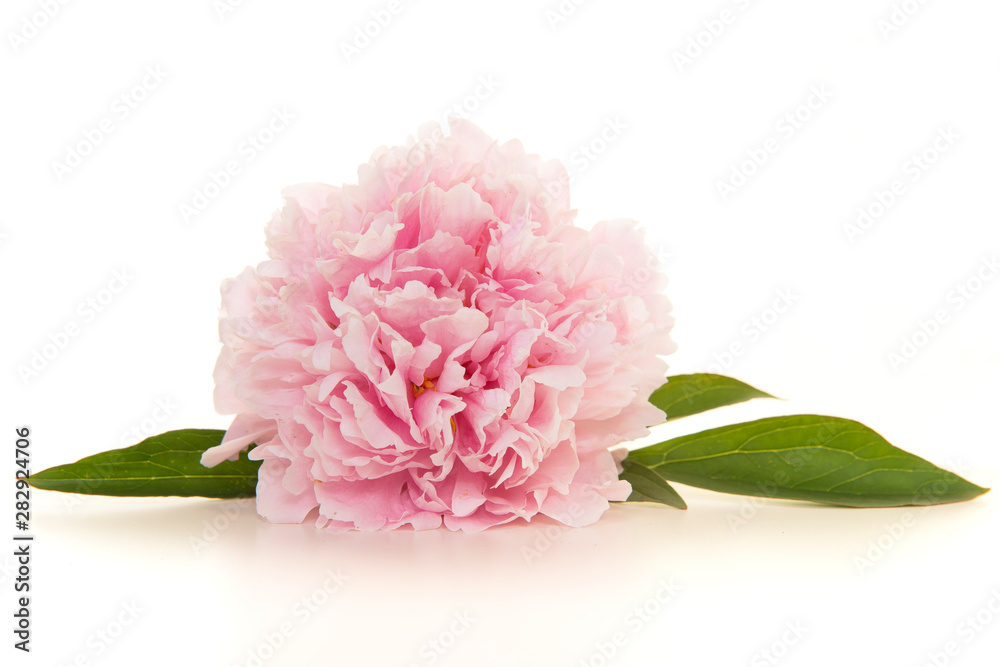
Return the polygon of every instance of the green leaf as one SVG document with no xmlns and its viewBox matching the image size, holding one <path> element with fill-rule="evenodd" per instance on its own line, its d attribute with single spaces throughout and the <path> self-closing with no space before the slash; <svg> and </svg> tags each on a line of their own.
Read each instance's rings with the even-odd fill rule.
<svg viewBox="0 0 1000 667">
<path fill-rule="evenodd" d="M 649 400 L 652 404 L 666 412 L 668 421 L 756 398 L 775 398 L 775 397 L 738 380 L 721 375 L 706 373 L 670 376 L 665 384 L 652 393 Z"/>
<path fill-rule="evenodd" d="M 619 478 L 631 482 L 633 490 L 627 501 L 632 502 L 645 501 L 664 504 L 680 509 L 687 509 L 686 503 L 673 487 L 656 471 L 627 457 L 623 462 L 623 471 Z"/>
<path fill-rule="evenodd" d="M 84 458 L 74 463 L 52 467 L 30 476 L 27 481 L 31 486 L 40 489 L 108 496 L 196 496 L 216 498 L 246 497 L 255 495 L 259 461 L 249 461 L 244 451 L 236 461 L 225 461 L 210 469 L 202 465 L 199 459 L 204 451 L 220 443 L 225 431 L 204 429 L 183 429 L 156 435 L 130 447 L 108 451 Z"/>
<path fill-rule="evenodd" d="M 629 459 L 652 469 L 670 481 L 727 493 L 809 501 L 857 507 L 878 507 L 939 504 L 968 500 L 988 491 L 921 458 L 895 447 L 871 429 L 855 421 L 816 415 L 796 415 L 770 418 L 708 430 L 630 452 Z"/>
</svg>

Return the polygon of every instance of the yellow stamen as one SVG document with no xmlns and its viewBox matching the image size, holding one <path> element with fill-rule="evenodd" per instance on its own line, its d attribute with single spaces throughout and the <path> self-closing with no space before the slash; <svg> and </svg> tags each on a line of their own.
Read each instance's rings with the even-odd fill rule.
<svg viewBox="0 0 1000 667">
<path fill-rule="evenodd" d="M 431 390 L 435 389 L 434 383 L 430 380 L 425 378 L 424 382 L 420 385 L 413 385 L 413 392 L 414 398 L 420 396 L 423 392 L 427 390 Z"/>
</svg>

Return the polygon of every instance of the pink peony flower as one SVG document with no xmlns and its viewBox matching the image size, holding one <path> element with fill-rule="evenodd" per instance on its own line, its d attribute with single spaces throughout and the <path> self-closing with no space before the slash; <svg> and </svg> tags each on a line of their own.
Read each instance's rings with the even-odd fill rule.
<svg viewBox="0 0 1000 667">
<path fill-rule="evenodd" d="M 624 501 L 631 492 L 611 447 L 648 434 L 647 427 L 663 421 L 663 413 L 647 402 L 652 391 L 663 383 L 667 366 L 658 356 L 672 352 L 670 304 L 662 294 L 665 280 L 634 221 L 599 222 L 589 231 L 573 226 L 563 165 L 527 154 L 519 142 L 496 143 L 470 122 L 452 121 L 450 137 L 428 124 L 407 147 L 381 148 L 359 170 L 359 185 L 304 184 L 284 190 L 285 205 L 266 228 L 270 259 L 224 283 L 220 333 L 223 346 L 215 371 L 215 404 L 220 413 L 236 415 L 221 444 L 205 453 L 201 462 L 211 467 L 257 442 L 249 457 L 262 462 L 257 489 L 257 511 L 272 522 L 301 522 L 316 509 L 319 524 L 338 529 L 438 528 L 472 531 L 542 514 L 574 527 L 596 522 L 611 501 Z"/>
</svg>

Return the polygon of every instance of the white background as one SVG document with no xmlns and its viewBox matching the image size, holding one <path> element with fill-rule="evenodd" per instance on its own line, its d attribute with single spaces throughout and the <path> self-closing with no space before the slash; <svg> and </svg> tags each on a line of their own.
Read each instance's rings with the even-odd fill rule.
<svg viewBox="0 0 1000 667">
<path fill-rule="evenodd" d="M 860 419 L 898 445 L 987 486 L 1000 484 L 1000 450 L 996 426 L 1000 283 L 984 265 L 1000 251 L 996 197 L 1000 64 L 997 3 L 792 2 L 616 2 L 556 3 L 405 2 L 356 54 L 343 50 L 388 3 L 242 2 L 228 12 L 212 1 L 54 3 L 8 0 L 2 11 L 3 162 L 0 261 L 5 297 L 3 396 L 7 469 L 12 477 L 14 426 L 31 426 L 36 471 L 177 427 L 226 427 L 211 402 L 219 282 L 264 258 L 263 230 L 284 186 L 303 181 L 350 182 L 376 145 L 402 143 L 421 123 L 461 111 L 501 141 L 519 137 L 530 151 L 567 162 L 580 225 L 615 216 L 640 219 L 665 257 L 677 322 L 673 372 L 717 369 L 788 399 L 734 407 L 663 428 L 660 437 L 772 414 L 818 412 Z M 620 505 L 589 529 L 564 530 L 549 524 L 507 526 L 478 535 L 431 533 L 324 534 L 309 526 L 267 526 L 248 505 L 194 500 L 126 500 L 33 493 L 32 654 L 12 650 L 13 547 L 2 549 L 4 665 L 255 665 L 389 665 L 993 665 L 1000 650 L 1000 502 L 994 492 L 973 502 L 930 509 L 850 510 L 756 501 L 682 488 L 691 509 Z M 231 159 L 241 170 L 193 217 L 181 213 Z M 276 111 L 295 117 L 270 138 L 264 131 Z M 718 184 L 732 182 L 734 169 L 752 173 L 724 199 Z M 852 237 L 860 206 L 879 214 Z M 57 166 L 76 150 L 88 153 L 69 173 Z M 919 345 L 903 363 L 891 362 L 907 340 Z M 271 141 L 251 155 L 245 143 L 252 134 Z M 937 312 L 944 323 L 917 334 Z M 770 310 L 785 293 L 792 306 Z"/>
</svg>

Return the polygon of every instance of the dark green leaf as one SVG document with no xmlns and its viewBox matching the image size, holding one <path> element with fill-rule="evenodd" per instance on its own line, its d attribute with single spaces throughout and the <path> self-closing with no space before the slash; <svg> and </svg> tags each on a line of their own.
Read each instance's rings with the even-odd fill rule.
<svg viewBox="0 0 1000 667">
<path fill-rule="evenodd" d="M 756 398 L 776 398 L 738 380 L 721 375 L 706 373 L 670 376 L 667 382 L 650 396 L 650 402 L 666 412 L 668 421 Z"/>
<path fill-rule="evenodd" d="M 938 504 L 968 500 L 989 491 L 890 444 L 876 432 L 855 421 L 817 415 L 796 415 L 771 418 L 713 429 L 632 451 L 628 458 L 651 468 L 668 480 L 726 493 L 810 501 L 858 507 L 873 507 Z"/>
<path fill-rule="evenodd" d="M 633 490 L 628 499 L 629 502 L 644 501 L 659 503 L 682 509 L 687 509 L 686 503 L 673 487 L 656 471 L 630 459 L 626 458 L 623 462 L 624 469 L 619 478 L 630 482 Z"/>
<path fill-rule="evenodd" d="M 204 451 L 220 443 L 225 431 L 202 429 L 184 429 L 153 436 L 131 447 L 108 451 L 84 458 L 74 463 L 52 467 L 30 476 L 27 481 L 34 488 L 87 494 L 115 496 L 196 496 L 218 498 L 246 497 L 255 495 L 259 461 L 249 461 L 245 451 L 237 461 L 225 461 L 212 468 L 203 467 L 199 460 Z"/>
</svg>

